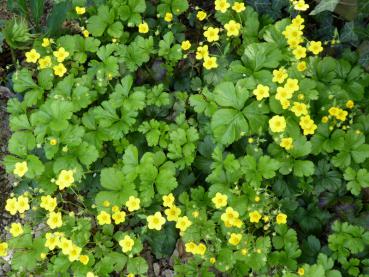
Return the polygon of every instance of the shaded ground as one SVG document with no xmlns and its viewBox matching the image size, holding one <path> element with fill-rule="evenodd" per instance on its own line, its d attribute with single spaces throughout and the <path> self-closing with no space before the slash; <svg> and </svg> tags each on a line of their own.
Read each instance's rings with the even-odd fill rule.
<svg viewBox="0 0 369 277">
<path fill-rule="evenodd" d="M 10 132 L 8 124 L 8 115 L 6 111 L 6 104 L 7 100 L 10 96 L 7 90 L 0 86 L 0 161 L 3 159 L 7 152 L 7 142 L 10 136 Z M 1 210 L 0 217 L 0 230 L 1 232 L 11 217 L 6 213 L 4 213 L 4 209 L 6 200 L 9 196 L 12 185 L 12 177 L 5 173 L 5 169 L 0 162 L 0 212 Z"/>
<path fill-rule="evenodd" d="M 8 124 L 8 115 L 6 111 L 6 103 L 10 96 L 10 91 L 0 86 L 0 157 L 0 161 L 3 159 L 7 152 L 7 142 L 10 136 L 10 132 Z M 12 181 L 9 175 L 5 173 L 5 169 L 1 163 L 0 164 L 0 234 L 3 233 L 2 231 L 7 224 L 10 218 L 8 214 L 4 213 L 4 209 L 6 200 L 9 196 L 12 185 Z M 0 85 L 5 78 L 5 67 L 9 62 L 10 55 L 7 48 L 4 48 L 4 52 L 0 56 Z M 7 5 L 6 0 L 0 0 L 0 20 L 5 20 L 11 18 L 12 14 L 7 10 Z M 0 240 L 2 239 L 0 236 Z"/>
</svg>

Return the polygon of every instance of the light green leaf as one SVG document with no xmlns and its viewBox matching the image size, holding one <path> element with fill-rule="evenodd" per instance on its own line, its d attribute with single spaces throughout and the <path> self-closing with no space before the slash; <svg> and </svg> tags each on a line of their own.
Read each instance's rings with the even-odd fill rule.
<svg viewBox="0 0 369 277">
<path fill-rule="evenodd" d="M 247 133 L 249 129 L 248 130 L 248 125 L 245 117 L 242 112 L 232 109 L 220 109 L 214 113 L 211 122 L 211 128 L 215 137 L 216 141 L 223 144 L 228 145 L 239 139 L 241 136 L 241 132 Z"/>
</svg>

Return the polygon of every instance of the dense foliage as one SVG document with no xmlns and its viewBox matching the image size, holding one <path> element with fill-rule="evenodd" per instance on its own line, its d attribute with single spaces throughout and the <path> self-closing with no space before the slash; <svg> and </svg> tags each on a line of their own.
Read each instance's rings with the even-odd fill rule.
<svg viewBox="0 0 369 277">
<path fill-rule="evenodd" d="M 216 0 L 209 11 L 190 6 L 187 0 L 161 0 L 156 3 L 143 0 L 108 0 L 88 5 L 84 0 L 73 0 L 71 12 L 76 33 L 54 37 L 26 38 L 34 44 L 25 54 L 25 61 L 12 76 L 12 86 L 17 95 L 8 102 L 12 134 L 8 146 L 10 154 L 3 160 L 8 172 L 17 177 L 13 195 L 6 202 L 6 211 L 16 216 L 8 231 L 12 237 L 0 244 L 0 256 L 12 255 L 10 276 L 109 276 L 114 273 L 130 276 L 145 276 L 149 269 L 146 255 L 154 255 L 156 259 L 169 258 L 176 247 L 181 254 L 172 257 L 176 276 L 214 276 L 220 272 L 233 276 L 369 276 L 369 243 L 368 218 L 369 157 L 367 101 L 369 88 L 369 75 L 358 63 L 359 55 L 348 50 L 338 59 L 324 55 L 324 43 L 307 39 L 304 35 L 304 22 L 309 5 L 302 0 L 289 3 L 290 17 L 273 22 L 240 1 Z"/>
</svg>

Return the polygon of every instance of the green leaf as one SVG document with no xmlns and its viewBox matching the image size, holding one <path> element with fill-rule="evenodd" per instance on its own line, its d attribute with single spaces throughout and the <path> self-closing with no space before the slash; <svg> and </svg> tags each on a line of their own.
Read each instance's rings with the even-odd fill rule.
<svg viewBox="0 0 369 277">
<path fill-rule="evenodd" d="M 278 67 L 279 63 L 282 58 L 282 53 L 274 43 L 254 43 L 247 46 L 245 50 L 244 54 L 241 59 L 245 67 L 255 72 L 260 70 L 263 68 L 274 68 Z"/>
<path fill-rule="evenodd" d="M 245 117 L 242 112 L 232 109 L 218 109 L 213 115 L 211 121 L 211 128 L 215 137 L 216 141 L 223 144 L 228 145 L 239 139 L 241 136 L 241 132 L 247 133 L 249 129 L 248 124 Z"/>
<path fill-rule="evenodd" d="M 146 274 L 148 270 L 148 265 L 146 261 L 141 257 L 135 257 L 129 259 L 127 265 L 127 270 L 129 273 L 138 274 Z"/>
<path fill-rule="evenodd" d="M 150 60 L 150 55 L 153 50 L 153 37 L 150 36 L 148 39 L 146 39 L 138 35 L 133 42 L 128 46 L 123 45 L 119 51 L 120 56 L 123 60 L 129 71 L 133 72 L 140 66 Z"/>
<path fill-rule="evenodd" d="M 345 180 L 349 181 L 347 184 L 347 189 L 349 189 L 353 195 L 359 195 L 362 189 L 362 188 L 366 188 L 369 187 L 369 172 L 365 169 L 360 169 L 356 171 L 350 167 L 345 170 L 344 177 Z"/>
<path fill-rule="evenodd" d="M 39 176 L 44 172 L 45 168 L 43 164 L 37 156 L 33 155 L 29 155 L 27 156 L 28 170 L 26 176 L 30 178 L 35 178 L 33 177 Z"/>
<path fill-rule="evenodd" d="M 44 0 L 30 0 L 30 3 L 31 13 L 33 17 L 34 23 L 37 25 L 35 26 L 39 26 L 40 21 L 42 14 L 43 16 L 44 10 Z"/>
<path fill-rule="evenodd" d="M 33 81 L 31 72 L 28 69 L 24 68 L 20 70 L 15 72 L 13 76 L 13 85 L 14 91 L 19 92 L 24 92 L 27 90 L 33 89 L 37 89 L 38 88 L 37 84 Z"/>
<path fill-rule="evenodd" d="M 128 0 L 128 3 L 125 5 L 123 5 L 119 8 L 118 13 L 120 17 L 123 21 L 128 21 L 128 25 L 138 25 L 142 20 L 140 13 L 141 13 L 145 12 L 146 8 L 146 4 L 144 0 Z"/>
<path fill-rule="evenodd" d="M 36 142 L 35 138 L 31 132 L 26 131 L 24 132 L 15 132 L 11 137 L 8 143 L 9 152 L 16 155 L 20 156 L 24 156 L 28 154 L 29 151 L 33 150 L 36 146 Z"/>
<path fill-rule="evenodd" d="M 293 169 L 294 175 L 298 177 L 309 176 L 313 175 L 315 169 L 314 164 L 312 161 L 304 160 L 295 160 L 293 164 Z"/>
<path fill-rule="evenodd" d="M 93 16 L 88 19 L 87 29 L 92 35 L 97 37 L 102 36 L 105 30 L 108 26 L 114 22 L 114 18 L 115 18 L 113 10 L 109 10 L 109 6 L 101 5 L 98 9 L 98 14 Z"/>
<path fill-rule="evenodd" d="M 122 187 L 124 183 L 124 179 L 125 179 L 123 172 L 115 168 L 104 168 L 101 172 L 100 180 L 101 182 L 102 187 L 103 187 L 110 190 L 120 190 Z"/>
<path fill-rule="evenodd" d="M 157 259 L 158 259 L 169 256 L 173 253 L 174 249 L 175 249 L 178 236 L 178 234 L 174 225 L 175 224 L 165 224 L 162 231 L 160 232 L 150 232 L 148 235 L 149 243 Z"/>
<path fill-rule="evenodd" d="M 166 60 L 171 61 L 175 61 L 173 62 L 180 60 L 182 57 L 182 50 L 180 45 L 178 44 L 174 44 L 175 40 L 174 41 L 174 36 L 172 32 L 168 32 L 163 36 L 163 40 L 160 40 L 159 44 L 159 48 L 158 55 L 164 57 Z"/>
<path fill-rule="evenodd" d="M 245 107 L 242 112 L 247 119 L 248 122 L 250 127 L 250 133 L 261 134 L 264 129 L 265 131 L 267 124 L 268 120 L 268 116 L 266 115 L 269 111 L 268 107 L 263 103 L 259 103 L 258 101 L 253 101 L 253 102 Z M 246 130 L 243 132 L 247 132 Z"/>
<path fill-rule="evenodd" d="M 245 101 L 249 98 L 249 94 L 247 90 L 236 89 L 232 82 L 224 82 L 217 85 L 214 90 L 214 99 L 219 106 L 230 108 L 234 108 L 238 110 L 240 110 L 244 107 Z"/>
<path fill-rule="evenodd" d="M 324 11 L 328 11 L 333 12 L 340 1 L 341 0 L 321 0 L 318 5 L 316 5 L 314 9 L 310 12 L 310 15 L 315 15 Z"/>
<path fill-rule="evenodd" d="M 187 0 L 161 0 L 161 3 L 159 4 L 157 9 L 161 16 L 163 16 L 168 12 L 170 12 L 174 14 L 175 15 L 179 15 L 186 11 L 188 9 L 189 5 Z"/>
<path fill-rule="evenodd" d="M 38 83 L 42 88 L 46 90 L 50 90 L 53 86 L 54 75 L 52 69 L 42 69 L 44 70 L 40 70 L 38 76 Z"/>
<path fill-rule="evenodd" d="M 261 156 L 258 161 L 254 157 L 250 155 L 246 155 L 241 161 L 241 169 L 250 185 L 255 187 L 259 187 L 262 180 L 265 179 L 270 179 L 276 176 L 276 172 L 280 168 L 280 164 L 277 160 L 273 159 L 268 156 Z"/>
<path fill-rule="evenodd" d="M 90 165 L 94 162 L 96 161 L 99 156 L 99 154 L 95 146 L 86 142 L 84 142 L 79 146 L 78 151 L 78 158 L 82 164 L 83 164 L 88 167 Z"/>
</svg>

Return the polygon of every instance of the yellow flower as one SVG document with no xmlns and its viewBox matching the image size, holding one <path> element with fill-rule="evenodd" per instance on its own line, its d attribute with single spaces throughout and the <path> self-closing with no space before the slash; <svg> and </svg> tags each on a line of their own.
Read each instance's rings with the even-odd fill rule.
<svg viewBox="0 0 369 277">
<path fill-rule="evenodd" d="M 111 224 L 111 218 L 110 214 L 104 211 L 101 211 L 97 216 L 97 220 L 99 225 Z"/>
<path fill-rule="evenodd" d="M 180 208 L 179 208 L 174 205 L 172 205 L 172 206 L 164 211 L 165 215 L 167 216 L 167 220 L 170 221 L 177 221 L 179 216 L 180 216 L 181 212 Z"/>
<path fill-rule="evenodd" d="M 99 277 L 92 272 L 87 272 L 86 277 Z M 133 277 L 134 277 L 134 276 L 133 275 Z"/>
<path fill-rule="evenodd" d="M 76 261 L 79 260 L 80 256 L 80 254 L 82 250 L 80 247 L 73 245 L 70 249 L 68 254 L 68 258 L 70 262 Z"/>
<path fill-rule="evenodd" d="M 5 209 L 7 211 L 12 215 L 15 215 L 17 212 L 18 211 L 17 206 L 18 205 L 17 200 L 16 198 L 9 198 L 8 200 L 7 198 Z"/>
<path fill-rule="evenodd" d="M 167 12 L 164 17 L 164 20 L 167 22 L 171 22 L 173 19 L 173 14 L 169 12 Z"/>
<path fill-rule="evenodd" d="M 321 123 L 327 123 L 329 120 L 328 116 L 323 116 L 321 121 L 323 122 Z"/>
<path fill-rule="evenodd" d="M 48 216 L 47 224 L 48 224 L 51 229 L 54 229 L 62 226 L 63 222 L 62 221 L 62 216 L 60 212 L 50 212 Z"/>
<path fill-rule="evenodd" d="M 276 217 L 276 220 L 277 224 L 286 224 L 287 222 L 287 215 L 283 213 L 278 213 Z"/>
<path fill-rule="evenodd" d="M 126 213 L 123 211 L 116 211 L 118 212 L 114 212 L 114 215 L 113 213 L 112 218 L 117 225 L 121 223 L 125 222 Z"/>
<path fill-rule="evenodd" d="M 292 20 L 292 25 L 297 26 L 295 27 L 299 27 L 304 23 L 304 19 L 300 16 L 302 15 L 298 15 L 293 19 Z"/>
<path fill-rule="evenodd" d="M 126 253 L 131 251 L 134 245 L 134 241 L 129 235 L 125 235 L 123 239 L 119 241 L 119 245 L 121 246 L 122 250 L 122 252 Z"/>
<path fill-rule="evenodd" d="M 304 268 L 302 268 L 300 267 L 297 271 L 298 275 L 300 276 L 304 276 L 305 272 Z"/>
<path fill-rule="evenodd" d="M 287 42 L 288 43 L 290 48 L 293 49 L 294 49 L 299 46 L 299 45 L 303 40 L 300 38 L 289 38 Z"/>
<path fill-rule="evenodd" d="M 216 262 L 216 258 L 215 257 L 211 257 L 209 260 L 210 263 L 213 264 Z"/>
<path fill-rule="evenodd" d="M 149 29 L 149 27 L 147 23 L 146 22 L 142 22 L 144 23 L 139 24 L 138 29 L 139 33 L 143 33 L 144 35 L 144 33 L 148 33 Z"/>
<path fill-rule="evenodd" d="M 30 51 L 25 53 L 26 58 L 26 62 L 29 63 L 37 63 L 38 59 L 40 58 L 40 54 L 34 49 L 30 50 Z"/>
<path fill-rule="evenodd" d="M 53 41 L 52 39 L 47 38 L 43 38 L 42 42 L 41 46 L 42 44 L 42 47 L 46 48 L 46 47 L 50 46 Z"/>
<path fill-rule="evenodd" d="M 319 53 L 323 51 L 323 49 L 321 41 L 311 41 L 309 44 L 308 50 L 314 54 L 314 55 L 318 55 Z"/>
<path fill-rule="evenodd" d="M 113 206 L 112 207 L 112 212 L 114 212 L 115 213 L 120 211 L 120 210 L 119 206 L 115 205 Z"/>
<path fill-rule="evenodd" d="M 302 0 L 298 0 L 300 1 L 296 1 L 294 4 L 294 9 L 300 11 L 306 11 L 309 7 L 309 5 L 304 2 L 306 1 Z"/>
<path fill-rule="evenodd" d="M 169 207 L 173 206 L 175 199 L 172 193 L 171 193 L 167 195 L 164 195 L 162 198 L 163 202 L 163 206 L 165 207 Z"/>
<path fill-rule="evenodd" d="M 46 210 L 50 212 L 54 211 L 57 205 L 57 199 L 52 197 L 49 195 L 45 196 L 41 196 L 41 200 L 40 207 L 45 209 Z"/>
<path fill-rule="evenodd" d="M 220 40 L 219 39 L 219 28 L 209 27 L 204 33 L 204 35 L 206 38 L 208 42 L 212 42 Z"/>
<path fill-rule="evenodd" d="M 60 240 L 59 236 L 56 235 L 51 233 L 46 233 L 45 236 L 46 239 L 45 246 L 46 247 L 50 250 L 54 250 L 56 246 L 58 246 L 60 244 Z"/>
<path fill-rule="evenodd" d="M 295 79 L 288 78 L 286 84 L 284 86 L 288 91 L 293 92 L 298 91 L 299 89 L 298 81 L 299 80 Z"/>
<path fill-rule="evenodd" d="M 67 70 L 63 64 L 61 63 L 59 63 L 59 64 L 53 67 L 54 73 L 56 76 L 63 77 L 64 75 L 67 71 Z"/>
<path fill-rule="evenodd" d="M 308 113 L 306 104 L 298 102 L 294 102 L 293 107 L 292 106 L 291 111 L 298 117 L 300 117 L 302 115 L 307 115 Z"/>
<path fill-rule="evenodd" d="M 75 10 L 78 15 L 82 15 L 85 14 L 86 10 L 86 8 L 85 7 L 81 7 L 77 6 L 76 5 Z"/>
<path fill-rule="evenodd" d="M 182 232 L 186 231 L 188 227 L 192 225 L 192 223 L 188 218 L 187 216 L 182 216 L 184 217 L 179 217 L 176 224 L 176 228 L 180 229 L 181 233 Z"/>
<path fill-rule="evenodd" d="M 243 2 L 234 2 L 233 6 L 232 4 L 232 9 L 238 13 L 239 13 L 245 10 L 246 8 Z"/>
<path fill-rule="evenodd" d="M 224 25 L 224 27 L 227 31 L 227 36 L 237 36 L 239 35 L 240 27 L 241 29 L 241 24 L 236 22 L 237 21 L 231 20 L 229 22 Z"/>
<path fill-rule="evenodd" d="M 269 126 L 272 132 L 283 132 L 285 130 L 286 126 L 286 121 L 284 117 L 282 116 L 274 115 L 269 121 Z"/>
<path fill-rule="evenodd" d="M 262 216 L 258 211 L 252 211 L 254 212 L 250 212 L 249 215 L 249 219 L 251 223 L 258 223 L 260 220 Z"/>
<path fill-rule="evenodd" d="M 8 244 L 5 242 L 1 243 L 0 244 L 0 257 L 4 257 L 7 256 Z"/>
<path fill-rule="evenodd" d="M 337 112 L 336 118 L 341 121 L 345 121 L 348 114 L 348 112 L 344 110 L 340 109 L 339 108 L 338 114 Z"/>
<path fill-rule="evenodd" d="M 82 255 L 79 257 L 79 261 L 84 265 L 87 265 L 89 261 L 89 256 L 87 255 Z"/>
<path fill-rule="evenodd" d="M 186 40 L 181 43 L 181 48 L 186 51 L 186 50 L 190 49 L 191 45 L 190 41 L 188 40 Z"/>
<path fill-rule="evenodd" d="M 199 21 L 203 21 L 207 16 L 207 13 L 203 11 L 198 11 L 196 16 Z"/>
<path fill-rule="evenodd" d="M 227 206 L 227 202 L 228 198 L 227 195 L 217 192 L 215 196 L 212 199 L 212 201 L 217 209 L 219 209 L 223 207 Z"/>
<path fill-rule="evenodd" d="M 253 91 L 254 96 L 255 95 L 257 100 L 260 101 L 264 98 L 270 97 L 269 96 L 269 88 L 270 87 L 259 84 L 258 85 Z"/>
<path fill-rule="evenodd" d="M 242 238 L 242 234 L 231 233 L 230 237 L 228 241 L 230 244 L 235 246 L 239 244 Z"/>
<path fill-rule="evenodd" d="M 17 209 L 20 214 L 21 212 L 21 214 L 30 209 L 29 203 L 29 199 L 27 197 L 23 196 L 19 196 L 17 199 Z"/>
<path fill-rule="evenodd" d="M 227 207 L 225 211 L 221 216 L 221 220 L 223 221 L 226 226 L 226 227 L 230 227 L 237 223 L 239 217 L 239 213 L 236 211 L 231 207 Z"/>
<path fill-rule="evenodd" d="M 317 128 L 317 127 L 314 123 L 314 121 L 309 117 L 311 116 L 308 115 L 300 117 L 300 121 L 299 123 L 300 127 L 304 130 L 304 135 L 313 134 Z"/>
<path fill-rule="evenodd" d="M 280 144 L 281 147 L 287 150 L 289 150 L 293 148 L 293 139 L 290 137 L 286 137 L 288 138 L 282 138 Z"/>
<path fill-rule="evenodd" d="M 127 277 L 135 277 L 135 274 L 131 273 L 127 274 Z"/>
<path fill-rule="evenodd" d="M 194 242 L 189 242 L 185 244 L 185 250 L 186 252 L 194 254 L 196 250 L 197 246 Z"/>
<path fill-rule="evenodd" d="M 203 256 L 204 254 L 205 256 L 206 250 L 207 249 L 205 244 L 201 243 L 199 243 L 195 248 L 193 253 L 199 255 Z"/>
<path fill-rule="evenodd" d="M 166 220 L 165 219 L 161 214 L 160 212 L 157 212 L 153 215 L 151 215 L 147 217 L 148 227 L 149 229 L 153 229 L 158 230 L 158 231 L 162 229 L 162 225 L 165 224 Z"/>
<path fill-rule="evenodd" d="M 58 50 L 53 52 L 53 54 L 57 59 L 58 62 L 61 63 L 69 56 L 69 52 L 67 51 L 62 47 L 61 46 Z"/>
<path fill-rule="evenodd" d="M 287 100 L 291 98 L 292 98 L 293 94 L 293 91 L 289 90 L 288 90 L 284 87 L 278 87 L 277 90 L 277 92 L 275 96 L 276 100 L 279 100 L 281 103 L 283 100 Z"/>
<path fill-rule="evenodd" d="M 353 100 L 348 100 L 345 105 L 346 105 L 347 108 L 352 109 L 355 105 Z"/>
<path fill-rule="evenodd" d="M 286 69 L 282 68 L 281 68 L 277 70 L 273 70 L 273 77 L 272 81 L 276 83 L 280 83 L 279 84 L 283 83 L 286 78 L 288 78 L 288 74 Z"/>
<path fill-rule="evenodd" d="M 57 186 L 58 184 L 59 190 L 62 190 L 67 187 L 70 187 L 74 181 L 73 172 L 73 170 L 62 170 L 59 174 L 58 178 L 55 183 L 56 183 Z"/>
<path fill-rule="evenodd" d="M 13 223 L 12 222 L 11 227 L 9 231 L 10 233 L 13 237 L 17 237 L 23 234 L 24 232 L 22 225 L 19 223 Z"/>
<path fill-rule="evenodd" d="M 339 111 L 339 108 L 335 107 L 331 107 L 328 111 L 330 115 L 335 116 L 336 117 Z"/>
<path fill-rule="evenodd" d="M 50 141 L 50 145 L 54 145 L 53 146 L 57 144 L 58 143 L 57 139 L 53 138 L 51 138 Z"/>
<path fill-rule="evenodd" d="M 15 167 L 13 171 L 14 174 L 20 176 L 18 177 L 22 177 L 27 173 L 28 169 L 28 166 L 26 161 L 22 161 L 24 162 L 17 162 L 15 165 Z"/>
<path fill-rule="evenodd" d="M 140 209 L 140 199 L 133 196 L 130 196 L 128 200 L 125 204 L 128 209 L 129 212 L 132 212 L 137 210 Z"/>
<path fill-rule="evenodd" d="M 302 72 L 306 70 L 307 66 L 306 62 L 304 61 L 300 61 L 299 64 L 298 62 L 296 67 L 298 71 Z"/>
<path fill-rule="evenodd" d="M 292 39 L 302 39 L 303 32 L 301 31 L 299 26 L 289 25 L 288 25 L 282 33 L 285 37 L 287 40 Z"/>
<path fill-rule="evenodd" d="M 105 200 L 104 202 L 103 200 L 103 206 L 107 208 L 108 207 L 110 207 L 111 203 L 109 201 Z"/>
<path fill-rule="evenodd" d="M 65 255 L 69 255 L 70 251 L 72 250 L 74 245 L 73 245 L 72 241 L 67 239 L 63 237 L 63 238 L 60 239 L 59 244 L 58 243 L 59 248 L 61 248 L 63 254 Z"/>
<path fill-rule="evenodd" d="M 204 57 L 204 60 L 203 65 L 205 69 L 210 70 L 214 68 L 217 68 L 218 66 L 217 62 L 217 58 L 215 57 Z"/>
<path fill-rule="evenodd" d="M 220 11 L 221 13 L 225 13 L 230 6 L 230 4 L 225 0 L 215 0 L 215 9 L 216 11 Z"/>
<path fill-rule="evenodd" d="M 306 48 L 302 46 L 300 46 L 300 45 L 296 47 L 293 51 L 293 53 L 296 59 L 298 59 L 298 60 L 306 57 Z"/>
<path fill-rule="evenodd" d="M 208 46 L 206 45 L 202 46 L 200 46 L 197 48 L 196 55 L 196 59 L 200 60 L 205 58 L 208 57 L 209 53 L 208 50 Z"/>
<path fill-rule="evenodd" d="M 82 33 L 85 38 L 89 37 L 90 34 L 88 30 L 83 30 Z"/>
</svg>

